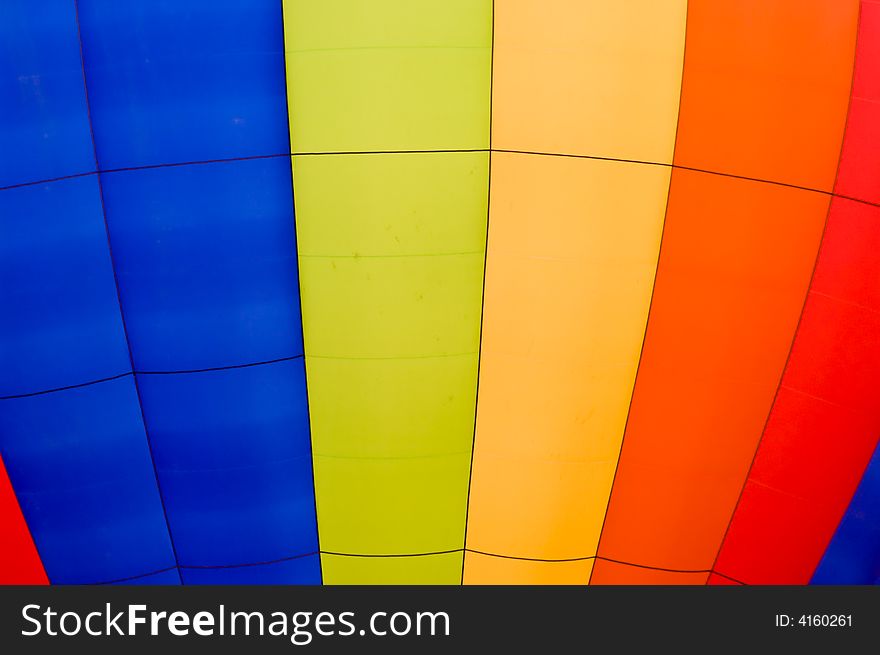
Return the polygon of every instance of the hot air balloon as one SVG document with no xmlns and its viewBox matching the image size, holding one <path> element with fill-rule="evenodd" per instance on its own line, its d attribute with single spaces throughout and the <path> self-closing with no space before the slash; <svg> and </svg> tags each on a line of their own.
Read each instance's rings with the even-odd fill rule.
<svg viewBox="0 0 880 655">
<path fill-rule="evenodd" d="M 874 0 L 251 0 L 3 0 L 0 14 L 0 582 L 70 584 L 873 584 L 880 579 L 880 3 Z"/>
</svg>

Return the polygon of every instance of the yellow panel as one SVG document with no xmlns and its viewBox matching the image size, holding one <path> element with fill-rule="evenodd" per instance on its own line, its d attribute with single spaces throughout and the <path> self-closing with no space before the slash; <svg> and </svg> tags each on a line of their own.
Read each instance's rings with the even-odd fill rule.
<svg viewBox="0 0 880 655">
<path fill-rule="evenodd" d="M 594 556 L 618 455 L 646 323 L 663 224 L 670 171 L 668 167 L 585 159 L 497 153 L 492 158 L 492 196 L 477 423 L 467 542 L 468 548 L 503 555 L 544 559 Z"/>
<path fill-rule="evenodd" d="M 493 85 L 493 144 L 495 148 L 578 154 L 671 163 L 674 146 L 683 60 L 687 1 L 683 0 L 508 0 L 496 3 Z"/>
<path fill-rule="evenodd" d="M 464 585 L 586 585 L 589 580 L 593 564 L 593 559 L 569 562 L 546 562 L 501 558 L 468 551 L 465 556 Z"/>
<path fill-rule="evenodd" d="M 324 584 L 404 585 L 409 584 L 423 584 L 448 585 L 459 584 L 461 578 L 462 552 L 410 557 L 354 557 L 325 554 L 321 557 Z"/>
</svg>

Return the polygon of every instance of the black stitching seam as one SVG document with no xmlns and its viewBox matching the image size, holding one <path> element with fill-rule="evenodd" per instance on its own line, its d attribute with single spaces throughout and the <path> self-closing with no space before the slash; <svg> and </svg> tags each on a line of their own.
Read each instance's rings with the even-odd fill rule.
<svg viewBox="0 0 880 655">
<path fill-rule="evenodd" d="M 128 353 L 129 364 L 131 371 L 135 370 L 133 355 L 127 328 L 112 246 L 101 178 L 99 173 L 96 178 L 106 240 L 119 310 L 119 315 Z M 167 510 L 155 461 L 150 436 L 136 375 L 133 380 L 144 431 L 157 491 L 164 518 L 175 565 L 179 565 L 179 559 L 171 528 Z M 81 64 L 86 106 L 86 111 L 95 164 L 99 168 L 99 161 L 91 114 L 88 85 L 84 60 L 84 51 L 80 29 L 78 1 L 74 0 L 77 37 L 79 42 Z M 183 581 L 178 568 L 178 576 L 182 585 Z"/>
<path fill-rule="evenodd" d="M 31 186 L 35 186 L 95 175 L 199 165 L 229 163 L 277 158 L 317 156 L 348 155 L 440 154 L 461 153 L 499 153 L 568 158 L 634 164 L 667 168 L 779 186 L 846 200 L 874 207 L 880 207 L 880 203 L 830 191 L 784 182 L 664 162 L 579 154 L 546 152 L 495 148 L 472 149 L 391 150 L 381 151 L 341 151 L 284 153 L 219 159 L 192 161 L 97 170 L 72 174 L 64 176 L 14 184 L 0 187 L 0 192 Z"/>
<path fill-rule="evenodd" d="M 242 568 L 267 565 L 309 557 L 322 554 L 341 557 L 362 558 L 368 559 L 375 558 L 403 558 L 426 557 L 466 552 L 495 558 L 521 561 L 545 563 L 564 563 L 595 560 L 600 560 L 633 567 L 676 573 L 714 573 L 740 585 L 747 584 L 729 576 L 705 569 L 695 570 L 684 570 L 664 568 L 631 563 L 598 556 L 552 559 L 534 558 L 499 554 L 467 548 L 415 553 L 393 554 L 370 554 L 348 553 L 322 550 L 271 560 L 240 564 L 222 565 L 192 565 L 180 564 L 179 569 L 202 570 L 216 570 Z M 142 578 L 172 570 L 177 567 L 167 567 L 139 575 L 91 584 L 112 584 Z"/>
<path fill-rule="evenodd" d="M 563 564 L 569 562 L 587 562 L 591 560 L 599 560 L 655 571 L 665 571 L 671 573 L 711 573 L 746 587 L 746 583 L 719 572 L 706 569 L 689 570 L 664 568 L 629 562 L 591 555 L 584 557 L 572 557 L 557 559 L 545 559 L 537 557 L 520 557 L 513 555 L 503 555 L 470 548 L 454 548 L 450 550 L 440 550 L 422 553 L 378 554 L 356 553 L 343 553 L 327 550 L 315 551 L 259 562 L 249 562 L 245 564 L 221 564 L 207 565 L 181 564 L 179 569 L 204 570 L 234 569 L 275 564 L 317 555 L 332 555 L 338 557 L 358 557 L 366 559 L 381 558 L 422 557 L 430 557 L 434 555 L 449 555 L 462 552 L 525 562 L 537 562 L 551 564 Z M 146 573 L 108 581 L 91 583 L 100 585 L 113 584 L 144 578 L 178 568 L 172 566 Z"/>
<path fill-rule="evenodd" d="M 785 374 L 789 366 L 794 346 L 797 341 L 806 308 L 808 303 L 826 234 L 833 201 L 829 200 L 820 238 L 808 284 L 804 295 L 804 299 L 778 383 L 760 435 L 742 485 L 716 553 L 711 570 L 717 574 L 732 580 L 729 576 L 719 573 L 716 568 L 733 522 L 750 478 L 751 472 L 754 466 L 781 389 L 785 378 Z M 849 115 L 851 107 L 855 82 L 855 73 L 858 51 L 858 37 L 860 33 L 862 10 L 860 2 L 857 12 L 856 33 L 851 71 L 852 75 L 847 109 L 844 120 L 844 126 L 835 174 L 835 179 L 832 189 L 836 188 L 838 183 L 849 121 Z"/>
<path fill-rule="evenodd" d="M 495 16 L 495 4 L 493 0 L 491 10 L 491 31 L 489 105 L 489 134 L 487 192 L 487 196 L 485 232 L 485 244 L 483 254 L 483 270 L 481 288 L 481 306 L 475 391 L 474 420 L 471 443 L 467 492 L 465 506 L 463 543 L 462 550 L 467 551 L 467 539 L 470 503 L 473 475 L 477 427 L 477 416 L 479 396 L 480 374 L 485 308 L 486 286 L 489 246 L 489 235 L 491 207 L 492 153 L 492 124 L 494 74 Z M 465 559 L 463 556 L 461 570 L 460 585 L 464 585 L 465 567 Z"/>
</svg>

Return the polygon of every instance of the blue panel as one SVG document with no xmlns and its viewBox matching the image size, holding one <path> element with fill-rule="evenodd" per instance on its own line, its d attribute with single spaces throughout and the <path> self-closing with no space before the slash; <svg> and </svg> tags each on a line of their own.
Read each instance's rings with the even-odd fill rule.
<svg viewBox="0 0 880 655">
<path fill-rule="evenodd" d="M 0 135 L 0 187 L 94 171 L 95 165 L 89 127 L 74 3 L 70 0 L 4 0 L 0 5 Z"/>
<path fill-rule="evenodd" d="M 321 585 L 321 576 L 319 556 L 314 555 L 295 559 L 261 565 L 225 568 L 201 569 L 181 569 L 184 584 L 191 585 L 247 585 L 278 584 Z"/>
<path fill-rule="evenodd" d="M 78 384 L 129 372 L 130 366 L 107 243 L 96 175 L 0 191 L 0 397 Z"/>
<path fill-rule="evenodd" d="M 812 579 L 811 584 L 880 584 L 880 446 L 878 446 L 854 496 Z"/>
<path fill-rule="evenodd" d="M 160 168 L 102 175 L 105 203 L 126 320 L 136 371 L 191 370 L 266 361 L 302 354 L 301 324 L 289 158 L 282 158 Z"/>
<path fill-rule="evenodd" d="M 49 578 L 52 583 L 73 584 L 118 580 L 175 565 L 131 375 L 120 379 L 71 390 L 0 402 L 0 451 Z"/>
<path fill-rule="evenodd" d="M 181 565 L 200 566 L 236 565 L 276 560 L 318 551 L 303 361 L 299 360 L 227 370 L 199 373 L 137 376 L 171 528 Z"/>
<path fill-rule="evenodd" d="M 289 152 L 281 7 L 277 0 L 79 0 L 84 57 L 99 163 L 102 169 L 232 158 Z"/>
<path fill-rule="evenodd" d="M 166 586 L 170 585 L 177 586 L 181 585 L 181 578 L 176 568 L 168 570 L 160 571 L 156 573 L 149 574 L 130 579 L 109 583 L 113 585 L 136 586 L 148 586 L 161 585 Z"/>
</svg>

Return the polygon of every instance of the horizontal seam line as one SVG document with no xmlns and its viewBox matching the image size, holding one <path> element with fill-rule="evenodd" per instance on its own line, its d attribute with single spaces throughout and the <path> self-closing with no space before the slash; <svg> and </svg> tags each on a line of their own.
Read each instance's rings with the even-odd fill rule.
<svg viewBox="0 0 880 655">
<path fill-rule="evenodd" d="M 748 584 L 742 581 L 713 569 L 709 574 L 714 574 L 731 581 L 743 586 L 749 586 Z"/>
<path fill-rule="evenodd" d="M 267 565 L 300 559 L 312 556 L 319 555 L 321 551 L 312 551 L 304 553 L 276 559 L 238 564 L 220 565 L 194 565 L 180 564 L 179 568 L 183 569 L 198 570 L 229 569 L 252 567 Z"/>
<path fill-rule="evenodd" d="M 306 356 L 309 359 L 344 360 L 347 361 L 387 361 L 432 359 L 462 357 L 478 354 L 476 350 L 467 352 L 430 355 L 398 356 L 366 356 L 360 357 L 316 355 L 310 354 Z"/>
<path fill-rule="evenodd" d="M 418 553 L 394 554 L 370 554 L 348 553 L 322 550 L 320 554 L 345 557 L 372 558 L 401 558 L 418 557 L 438 555 L 451 554 L 462 552 L 461 548 L 447 550 Z"/>
<path fill-rule="evenodd" d="M 197 373 L 228 370 L 246 368 L 297 360 L 303 358 L 303 354 L 249 363 L 222 366 L 197 369 L 166 371 L 136 371 L 135 375 L 171 375 Z"/>
<path fill-rule="evenodd" d="M 299 258 L 314 259 L 349 259 L 353 260 L 364 259 L 401 259 L 408 258 L 449 257 L 475 255 L 482 255 L 484 251 L 460 251 L 456 252 L 424 253 L 382 254 L 384 255 L 341 254 L 302 254 L 298 255 Z"/>
<path fill-rule="evenodd" d="M 445 550 L 416 553 L 388 554 L 375 554 L 351 553 L 323 550 L 309 552 L 277 559 L 237 564 L 219 565 L 199 565 L 181 564 L 177 567 L 170 567 L 138 575 L 108 581 L 92 583 L 98 585 L 103 585 L 137 579 L 172 570 L 176 568 L 194 570 L 210 570 L 243 568 L 274 564 L 319 555 L 326 555 L 369 559 L 422 557 L 467 552 L 502 559 L 548 563 L 561 563 L 594 560 L 598 560 L 641 568 L 677 573 L 713 573 L 737 583 L 746 586 L 743 582 L 725 574 L 710 569 L 700 570 L 683 570 L 649 566 L 631 563 L 596 555 L 581 557 L 555 559 L 514 556 L 488 552 L 470 548 L 458 548 Z"/>
<path fill-rule="evenodd" d="M 89 171 L 87 172 L 77 173 L 56 177 L 27 182 L 23 182 L 0 187 L 0 191 L 11 190 L 31 186 L 35 186 L 85 177 L 98 174 L 96 171 Z"/>
<path fill-rule="evenodd" d="M 313 458 L 354 461 L 408 461 L 430 459 L 445 459 L 469 455 L 471 451 L 467 451 L 443 453 L 433 453 L 425 455 L 397 456 L 374 456 L 340 455 L 328 454 L 317 452 L 311 452 Z"/>
<path fill-rule="evenodd" d="M 856 302 L 837 296 L 819 291 L 814 289 L 810 289 L 809 294 L 822 297 L 850 307 L 860 309 L 872 314 L 880 315 L 880 310 L 871 307 L 860 303 Z"/>
<path fill-rule="evenodd" d="M 613 563 L 640 568 L 675 573 L 711 573 L 714 572 L 710 569 L 686 570 L 661 567 L 633 563 L 597 555 L 596 559 L 608 562 Z"/>
<path fill-rule="evenodd" d="M 32 186 L 102 174 L 141 171 L 166 168 L 222 163 L 228 163 L 290 157 L 291 153 L 272 154 L 201 160 L 154 164 L 147 164 L 139 166 L 122 167 L 102 169 L 72 174 L 58 177 L 26 182 L 0 187 L 0 191 Z"/>
<path fill-rule="evenodd" d="M 554 563 L 559 563 L 585 561 L 594 560 L 596 556 L 592 556 L 552 559 L 554 558 L 537 558 L 517 556 L 497 554 L 470 548 L 466 548 L 465 551 L 471 553 L 498 558 L 522 561 Z"/>
<path fill-rule="evenodd" d="M 112 376 L 66 386 L 13 395 L 0 396 L 0 401 L 31 397 L 80 388 L 115 380 L 134 375 L 167 375 L 190 374 L 231 370 L 260 366 L 302 359 L 305 355 L 298 355 L 256 362 L 199 369 L 164 371 L 143 371 L 127 372 Z"/>
<path fill-rule="evenodd" d="M 290 155 L 294 157 L 303 156 L 321 156 L 344 155 L 371 155 L 394 154 L 444 154 L 467 153 L 488 153 L 492 151 L 487 148 L 451 148 L 447 149 L 413 149 L 391 150 L 356 151 L 352 150 L 328 151 L 315 151 L 293 152 Z"/>
<path fill-rule="evenodd" d="M 491 46 L 483 45 L 450 45 L 446 44 L 428 45 L 416 45 L 393 45 L 389 46 L 373 45 L 339 47 L 317 48 L 285 49 L 285 53 L 293 55 L 318 53 L 335 52 L 379 51 L 422 50 L 489 50 Z"/>
<path fill-rule="evenodd" d="M 42 395 L 69 390 L 85 387 L 110 381 L 133 375 L 131 371 L 112 376 L 93 380 L 81 383 L 54 388 L 12 395 L 0 396 L 0 400 L 9 400 L 18 399 Z"/>
<path fill-rule="evenodd" d="M 386 150 L 364 151 L 346 151 L 296 152 L 228 158 L 157 164 L 97 170 L 0 187 L 2 191 L 101 174 L 178 167 L 195 165 L 303 156 L 394 154 L 493 153 L 523 154 L 528 155 L 583 159 L 655 166 L 701 173 L 768 184 L 815 193 L 830 197 L 835 197 L 875 207 L 880 207 L 880 203 L 854 197 L 832 191 L 821 190 L 790 183 L 704 169 L 672 163 L 568 153 L 556 153 L 522 150 L 491 148 L 475 148 L 469 149 Z"/>
<path fill-rule="evenodd" d="M 100 585 L 107 585 L 140 579 L 161 573 L 171 571 L 177 569 L 176 565 L 132 576 L 104 581 L 89 583 L 87 584 Z"/>
</svg>

